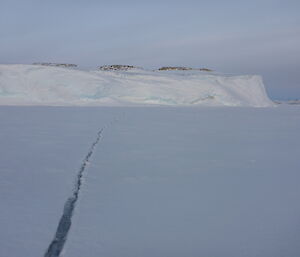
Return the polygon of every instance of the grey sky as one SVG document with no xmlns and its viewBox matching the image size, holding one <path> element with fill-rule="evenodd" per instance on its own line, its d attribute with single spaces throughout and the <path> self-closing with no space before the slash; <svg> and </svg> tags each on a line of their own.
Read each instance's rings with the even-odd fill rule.
<svg viewBox="0 0 300 257">
<path fill-rule="evenodd" d="M 300 0 L 259 0 L 245 1 L 241 0 L 179 1 L 135 1 L 55 0 L 49 1 L 17 0 L 0 0 L 0 63 L 29 63 L 41 61 L 76 63 L 85 68 L 94 67 L 105 64 L 129 64 L 151 68 L 167 65 L 182 65 L 200 67 L 208 67 L 222 72 L 259 74 L 263 75 L 268 92 L 271 97 L 279 99 L 300 98 Z"/>
</svg>

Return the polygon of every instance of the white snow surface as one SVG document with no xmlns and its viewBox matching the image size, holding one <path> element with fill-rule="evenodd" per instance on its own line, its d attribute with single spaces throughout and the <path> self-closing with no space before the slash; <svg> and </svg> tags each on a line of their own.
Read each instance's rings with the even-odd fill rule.
<svg viewBox="0 0 300 257">
<path fill-rule="evenodd" d="M 274 105 L 267 96 L 261 76 L 253 75 L 233 76 L 207 73 L 199 71 L 148 71 L 140 69 L 125 71 L 104 71 L 96 70 L 86 71 L 82 70 L 34 65 L 19 65 L 0 65 L 0 105 L 83 105 L 88 106 L 92 105 L 103 106 L 119 105 L 123 106 L 134 105 L 155 105 L 188 106 L 198 105 L 213 106 L 244 106 L 265 107 Z"/>
</svg>

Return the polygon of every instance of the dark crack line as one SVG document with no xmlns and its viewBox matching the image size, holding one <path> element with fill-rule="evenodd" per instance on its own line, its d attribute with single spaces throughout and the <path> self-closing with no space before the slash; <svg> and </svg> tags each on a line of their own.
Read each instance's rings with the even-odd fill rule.
<svg viewBox="0 0 300 257">
<path fill-rule="evenodd" d="M 84 172 L 93 153 L 102 136 L 103 129 L 97 132 L 97 137 L 91 146 L 89 151 L 84 159 L 82 164 L 77 175 L 76 181 L 72 196 L 69 197 L 65 203 L 63 213 L 60 219 L 54 238 L 50 244 L 44 256 L 45 257 L 59 257 L 62 251 L 68 235 L 68 233 L 71 227 L 72 221 L 72 217 L 74 212 L 75 206 L 79 196 L 80 190 L 82 186 L 82 181 Z"/>
</svg>

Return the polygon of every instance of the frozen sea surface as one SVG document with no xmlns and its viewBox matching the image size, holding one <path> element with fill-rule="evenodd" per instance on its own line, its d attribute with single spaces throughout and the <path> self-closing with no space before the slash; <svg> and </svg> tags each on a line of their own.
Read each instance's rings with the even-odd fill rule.
<svg viewBox="0 0 300 257">
<path fill-rule="evenodd" d="M 276 108 L 123 108 L 97 107 L 93 108 L 57 107 L 0 107 L 0 170 L 1 174 L 0 187 L 1 210 L 0 215 L 0 256 L 43 256 L 54 236 L 66 200 L 72 193 L 77 173 L 99 130 L 104 127 L 103 136 L 94 151 L 85 172 L 71 227 L 63 253 L 65 257 L 123 256 L 127 257 L 180 256 L 277 257 L 281 256 L 296 257 L 300 256 L 299 240 L 300 236 L 300 159 L 300 110 L 298 106 L 281 106 Z"/>
</svg>

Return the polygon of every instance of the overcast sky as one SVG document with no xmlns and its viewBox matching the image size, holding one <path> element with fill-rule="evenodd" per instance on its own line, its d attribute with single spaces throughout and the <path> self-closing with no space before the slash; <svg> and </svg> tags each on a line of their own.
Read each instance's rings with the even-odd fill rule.
<svg viewBox="0 0 300 257">
<path fill-rule="evenodd" d="M 222 72 L 237 74 L 259 74 L 263 76 L 268 93 L 272 98 L 279 99 L 300 98 L 300 0 L 254 0 L 250 1 L 236 0 L 204 0 L 193 1 L 185 0 L 162 1 L 153 0 L 141 1 L 61 0 L 0 0 L 0 63 L 64 62 L 79 64 L 82 68 L 92 68 L 105 64 L 128 64 L 152 68 L 168 65 L 207 67 Z"/>
</svg>

